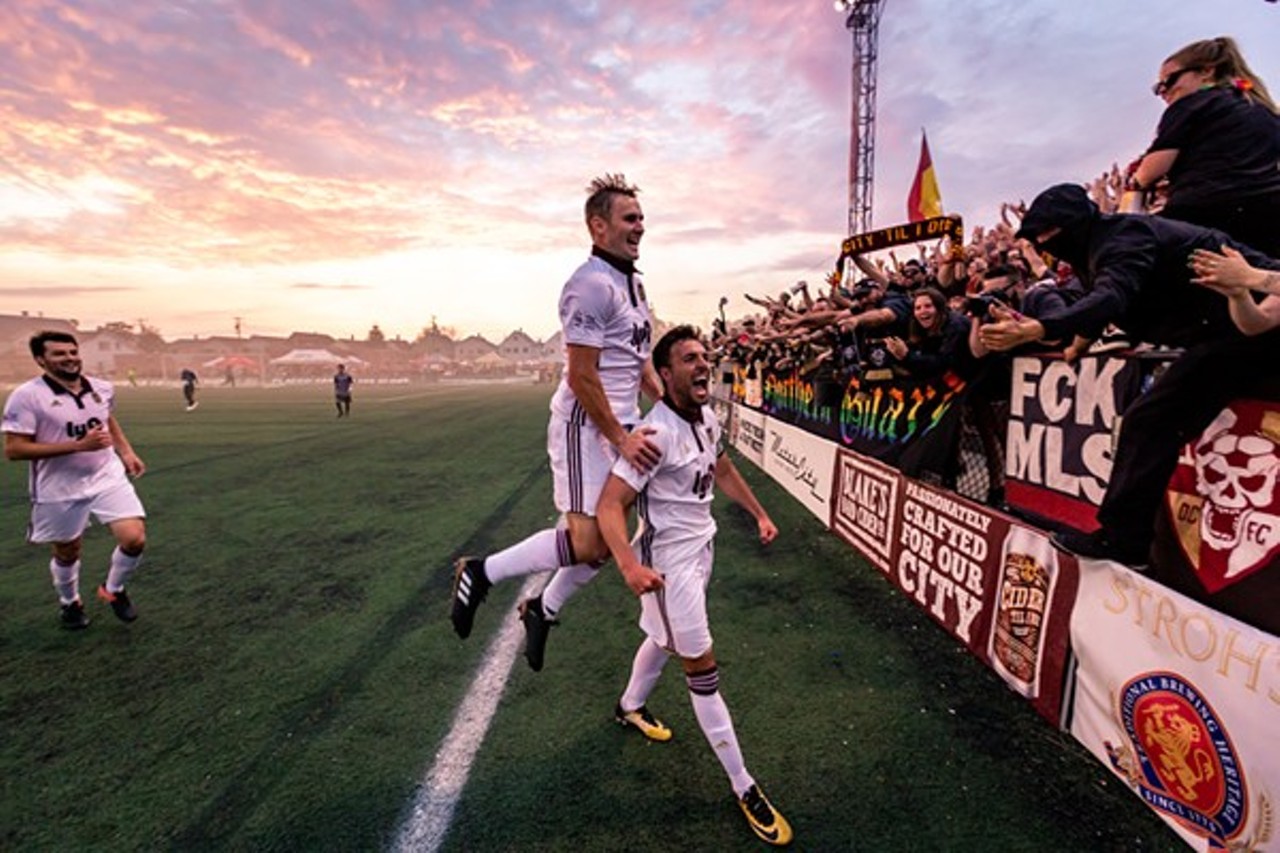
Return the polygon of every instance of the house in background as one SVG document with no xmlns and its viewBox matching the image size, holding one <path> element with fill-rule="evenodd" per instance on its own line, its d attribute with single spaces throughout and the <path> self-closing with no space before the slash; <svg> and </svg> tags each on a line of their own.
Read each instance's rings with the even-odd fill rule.
<svg viewBox="0 0 1280 853">
<path fill-rule="evenodd" d="M 509 334 L 497 347 L 497 351 L 500 356 L 511 363 L 538 362 L 542 360 L 543 349 L 541 344 L 519 329 Z"/>
<path fill-rule="evenodd" d="M 473 335 L 455 343 L 454 358 L 461 362 L 476 362 L 483 356 L 497 352 L 497 346 L 480 335 Z"/>
<path fill-rule="evenodd" d="M 90 332 L 77 334 L 83 373 L 114 379 L 122 377 L 127 369 L 136 366 L 140 352 L 136 336 L 128 332 L 110 329 L 101 329 Z"/>
</svg>

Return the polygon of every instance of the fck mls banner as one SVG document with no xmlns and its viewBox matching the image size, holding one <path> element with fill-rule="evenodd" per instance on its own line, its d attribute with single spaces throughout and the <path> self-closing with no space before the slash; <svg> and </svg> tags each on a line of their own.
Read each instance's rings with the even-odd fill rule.
<svg viewBox="0 0 1280 853">
<path fill-rule="evenodd" d="M 1117 564 L 1087 560 L 1079 565 L 1079 589 L 1071 621 L 1071 645 L 1078 661 L 1069 731 L 1196 850 L 1276 850 L 1280 788 L 1280 750 L 1277 746 L 1277 723 L 1280 719 L 1280 642 L 1277 638 L 1186 597 Z"/>
<path fill-rule="evenodd" d="M 1006 496 L 1011 506 L 1045 517 L 1067 522 L 1084 531 L 1098 528 L 1095 513 L 1110 478 L 1112 433 L 1119 412 L 1137 395 L 1140 381 L 1140 361 L 1121 356 L 1085 356 L 1075 365 L 1056 358 L 1020 357 L 1013 360 L 1009 421 L 1006 442 Z"/>
</svg>

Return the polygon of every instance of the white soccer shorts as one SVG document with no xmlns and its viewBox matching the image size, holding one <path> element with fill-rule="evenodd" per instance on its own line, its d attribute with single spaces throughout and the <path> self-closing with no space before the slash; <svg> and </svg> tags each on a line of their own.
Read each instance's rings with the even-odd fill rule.
<svg viewBox="0 0 1280 853">
<path fill-rule="evenodd" d="M 706 607 L 706 593 L 712 571 L 714 552 L 713 542 L 695 548 L 683 547 L 653 550 L 653 559 L 647 564 L 664 577 L 664 589 L 641 596 L 640 628 L 656 643 L 673 654 L 682 658 L 696 658 L 710 650 L 713 644 Z"/>
<path fill-rule="evenodd" d="M 132 484 L 124 481 L 113 488 L 91 498 L 67 501 L 33 504 L 27 540 L 31 543 L 57 543 L 70 542 L 80 537 L 89 525 L 91 517 L 103 525 L 128 518 L 145 518 L 144 508 Z"/>
<path fill-rule="evenodd" d="M 589 419 L 582 413 L 577 417 L 566 419 L 553 415 L 548 424 L 547 445 L 553 477 L 553 492 L 556 509 L 562 513 L 572 512 L 594 517 L 598 500 L 618 454 Z"/>
</svg>

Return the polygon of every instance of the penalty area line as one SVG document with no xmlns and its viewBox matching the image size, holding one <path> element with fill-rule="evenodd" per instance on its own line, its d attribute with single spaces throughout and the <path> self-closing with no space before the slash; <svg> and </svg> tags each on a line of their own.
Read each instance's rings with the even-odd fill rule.
<svg viewBox="0 0 1280 853">
<path fill-rule="evenodd" d="M 450 827 L 454 811 L 465 785 L 472 765 L 496 710 L 521 644 L 522 626 L 519 620 L 505 619 L 503 627 L 486 651 L 478 671 L 456 712 L 448 732 L 419 788 L 411 811 L 395 842 L 393 850 L 417 853 L 433 853 L 440 848 Z M 519 594 L 519 600 L 534 596 L 541 577 L 534 574 L 527 579 Z"/>
</svg>

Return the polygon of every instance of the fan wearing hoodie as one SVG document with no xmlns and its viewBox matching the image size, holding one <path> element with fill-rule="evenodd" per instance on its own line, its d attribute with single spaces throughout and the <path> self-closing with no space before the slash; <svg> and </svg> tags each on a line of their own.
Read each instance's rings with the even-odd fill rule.
<svg viewBox="0 0 1280 853">
<path fill-rule="evenodd" d="M 1151 387 L 1124 412 L 1110 479 L 1097 514 L 1101 529 L 1089 534 L 1070 532 L 1055 534 L 1057 545 L 1081 557 L 1113 560 L 1137 567 L 1147 564 L 1157 513 L 1181 447 L 1201 433 L 1227 404 L 1238 398 L 1280 399 L 1280 375 L 1273 369 L 1280 355 L 1280 327 L 1247 336 L 1236 326 L 1223 296 L 1197 284 L 1189 262 L 1196 249 L 1215 253 L 1229 246 L 1254 268 L 1280 271 L 1280 262 L 1237 242 L 1220 231 L 1154 216 L 1102 214 L 1080 185 L 1059 184 L 1038 194 L 1024 217 L 1017 236 L 1031 240 L 1041 250 L 1071 264 L 1087 293 L 1073 304 L 1034 320 L 1003 311 L 981 330 L 981 340 L 989 349 L 1004 350 L 1039 340 L 1069 340 L 1074 336 L 1095 338 L 1109 322 L 1121 327 L 1135 340 L 1183 349 Z"/>
</svg>

